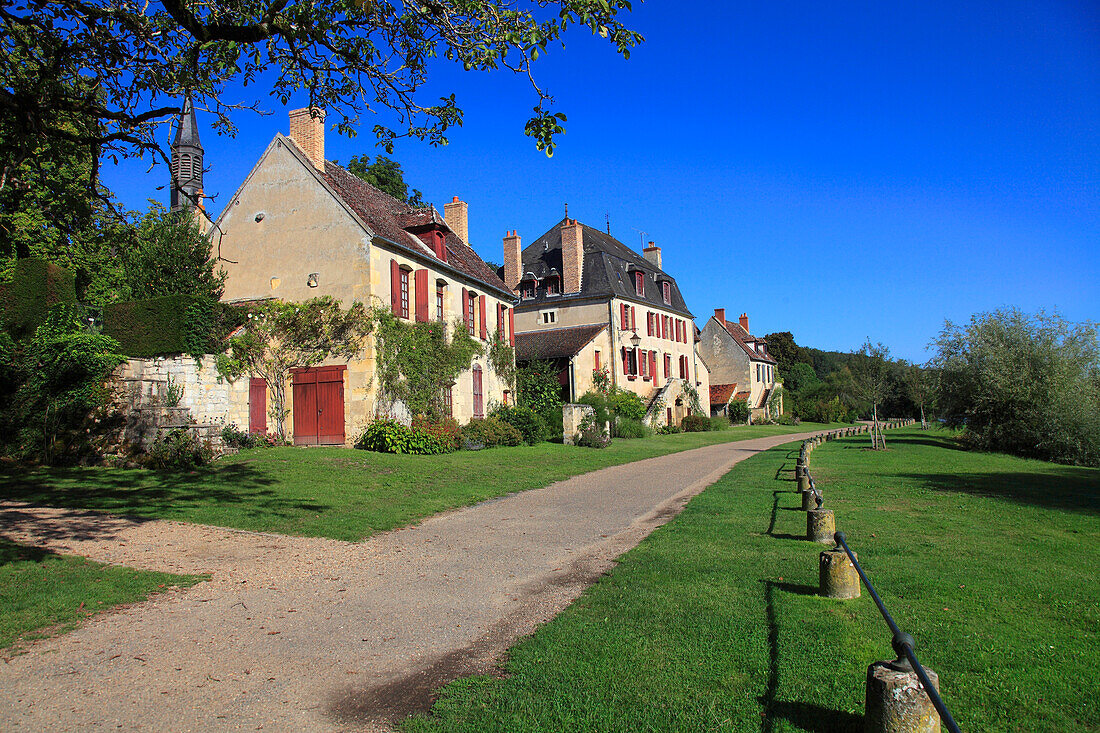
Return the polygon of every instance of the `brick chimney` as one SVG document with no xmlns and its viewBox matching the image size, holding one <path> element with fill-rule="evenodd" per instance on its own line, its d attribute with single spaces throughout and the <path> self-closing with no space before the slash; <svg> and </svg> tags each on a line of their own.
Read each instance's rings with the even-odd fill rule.
<svg viewBox="0 0 1100 733">
<path fill-rule="evenodd" d="M 448 226 L 465 245 L 470 246 L 468 240 L 468 204 L 455 196 L 452 202 L 444 205 L 444 218 Z"/>
<path fill-rule="evenodd" d="M 725 317 L 725 308 L 716 308 L 714 312 L 714 316 L 715 318 L 724 329 L 726 322 Z"/>
<path fill-rule="evenodd" d="M 313 108 L 303 108 L 289 111 L 289 136 L 308 158 L 315 168 L 324 173 L 325 167 L 325 156 L 324 141 L 325 133 L 324 126 L 325 110 Z"/>
<path fill-rule="evenodd" d="M 506 285 L 512 290 L 516 289 L 522 277 L 522 270 L 521 239 L 514 230 L 507 233 L 503 240 L 504 273 L 503 278 Z"/>
<path fill-rule="evenodd" d="M 742 313 L 739 318 L 739 322 L 741 326 L 747 334 L 750 333 L 749 328 L 749 321 L 747 313 Z"/>
<path fill-rule="evenodd" d="M 582 225 L 576 220 L 566 219 L 561 228 L 563 269 L 562 276 L 563 294 L 575 293 L 580 292 L 582 283 L 583 257 L 583 232 Z"/>
<path fill-rule="evenodd" d="M 661 249 L 655 245 L 653 241 L 649 241 L 649 246 L 643 249 L 643 256 L 650 262 L 655 265 L 658 269 L 662 269 Z"/>
</svg>

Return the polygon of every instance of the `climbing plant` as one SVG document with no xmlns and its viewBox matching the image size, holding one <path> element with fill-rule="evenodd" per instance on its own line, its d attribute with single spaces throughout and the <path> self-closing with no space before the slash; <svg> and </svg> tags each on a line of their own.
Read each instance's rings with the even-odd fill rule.
<svg viewBox="0 0 1100 733">
<path fill-rule="evenodd" d="M 515 350 L 500 333 L 496 333 L 490 341 L 487 355 L 490 366 L 500 379 L 505 382 L 510 389 L 515 389 L 516 379 Z"/>
<path fill-rule="evenodd" d="M 688 404 L 694 413 L 701 414 L 703 410 L 698 392 L 695 386 L 687 380 L 683 380 L 681 390 L 683 394 L 687 399 Z"/>
<path fill-rule="evenodd" d="M 372 311 L 375 327 L 377 374 L 379 389 L 379 406 L 387 406 L 391 409 L 396 402 L 401 401 L 413 415 L 423 415 L 431 419 L 440 419 L 444 413 L 444 390 L 455 381 L 460 374 L 470 368 L 474 357 L 484 353 L 484 347 L 470 336 L 462 322 L 455 322 L 449 330 L 442 322 L 409 322 L 395 318 L 387 309 L 376 308 Z"/>
</svg>

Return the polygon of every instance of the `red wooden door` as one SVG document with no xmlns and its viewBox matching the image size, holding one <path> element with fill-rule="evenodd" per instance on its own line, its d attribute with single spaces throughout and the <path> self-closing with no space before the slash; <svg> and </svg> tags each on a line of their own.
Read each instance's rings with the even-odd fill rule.
<svg viewBox="0 0 1100 733">
<path fill-rule="evenodd" d="M 345 441 L 343 385 L 343 372 L 346 366 L 334 366 L 293 370 L 293 425 L 295 445 L 342 445 Z"/>
<path fill-rule="evenodd" d="M 249 433 L 255 433 L 266 434 L 267 430 L 267 384 L 265 379 L 252 377 L 250 381 L 249 390 Z"/>
</svg>

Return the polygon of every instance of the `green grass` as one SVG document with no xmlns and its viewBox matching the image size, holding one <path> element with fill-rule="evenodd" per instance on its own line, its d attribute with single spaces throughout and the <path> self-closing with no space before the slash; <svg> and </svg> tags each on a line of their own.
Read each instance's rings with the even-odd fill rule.
<svg viewBox="0 0 1100 733">
<path fill-rule="evenodd" d="M 19 545 L 0 539 L 0 649 L 18 651 L 26 641 L 69 631 L 90 616 L 121 604 L 136 602 L 172 586 L 191 586 L 206 576 L 185 576 L 143 571 L 97 563 L 80 557 L 61 555 L 45 550 Z"/>
<path fill-rule="evenodd" d="M 763 436 L 816 430 L 825 426 L 808 423 L 798 427 L 780 426 L 740 427 L 724 431 L 661 436 L 632 440 L 616 439 L 608 449 L 598 450 L 545 443 L 530 447 L 500 448 L 435 456 L 398 456 L 335 448 L 301 448 L 253 449 L 221 460 L 209 468 L 188 472 L 162 472 L 99 468 L 48 469 L 0 474 L 0 496 L 29 502 L 288 534 L 357 541 L 375 532 L 407 525 L 427 516 L 516 491 L 532 489 L 591 470 L 707 445 Z"/>
<path fill-rule="evenodd" d="M 561 615 L 512 649 L 502 678 L 473 677 L 447 686 L 430 714 L 406 722 L 405 731 L 832 731 L 861 730 L 866 665 L 892 656 L 888 631 L 869 595 L 848 602 L 816 598 L 819 545 L 804 541 L 805 517 L 792 490 L 795 450 L 777 448 L 737 465 L 726 477 L 690 502 L 683 513 L 624 556 L 620 564 Z M 889 452 L 867 452 L 864 437 L 829 442 L 813 452 L 812 469 L 852 546 L 901 627 L 915 635 L 921 661 L 939 673 L 944 698 L 964 731 L 1100 731 L 1098 644 L 1100 640 L 1100 471 L 956 450 L 949 433 L 906 429 L 888 432 Z"/>
</svg>

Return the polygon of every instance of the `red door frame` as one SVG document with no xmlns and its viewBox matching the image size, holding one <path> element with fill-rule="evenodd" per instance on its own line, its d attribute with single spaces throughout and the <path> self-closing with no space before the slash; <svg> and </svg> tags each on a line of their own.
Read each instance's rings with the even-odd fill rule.
<svg viewBox="0 0 1100 733">
<path fill-rule="evenodd" d="M 345 441 L 345 416 L 343 374 L 347 369 L 346 365 L 293 369 L 293 393 L 292 412 L 294 445 L 343 445 Z"/>
</svg>

